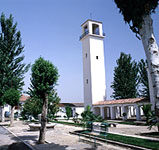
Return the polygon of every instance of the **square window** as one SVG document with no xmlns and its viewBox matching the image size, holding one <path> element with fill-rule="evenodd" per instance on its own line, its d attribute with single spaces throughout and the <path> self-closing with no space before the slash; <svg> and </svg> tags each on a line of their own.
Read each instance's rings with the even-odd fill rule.
<svg viewBox="0 0 159 150">
<path fill-rule="evenodd" d="M 86 84 L 88 84 L 88 79 L 86 79 Z"/>
</svg>

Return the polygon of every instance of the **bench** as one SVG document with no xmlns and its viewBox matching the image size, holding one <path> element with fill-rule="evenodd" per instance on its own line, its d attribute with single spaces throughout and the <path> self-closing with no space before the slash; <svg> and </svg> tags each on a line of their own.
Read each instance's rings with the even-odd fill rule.
<svg viewBox="0 0 159 150">
<path fill-rule="evenodd" d="M 96 141 L 97 137 L 95 137 L 99 135 L 105 138 L 105 142 L 106 140 L 106 139 L 108 131 L 109 124 L 108 123 L 104 123 L 104 122 L 100 124 L 97 124 L 96 122 L 96 124 L 92 122 L 86 122 L 85 126 L 85 130 L 81 132 L 81 133 L 89 135 L 90 140 L 91 139 L 94 139 L 94 145 L 96 145 Z M 80 140 L 80 134 L 79 136 L 79 142 Z"/>
</svg>

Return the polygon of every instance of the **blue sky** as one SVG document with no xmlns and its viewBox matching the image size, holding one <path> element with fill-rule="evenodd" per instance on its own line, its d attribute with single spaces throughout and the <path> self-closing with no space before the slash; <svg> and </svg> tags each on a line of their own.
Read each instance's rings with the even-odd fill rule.
<svg viewBox="0 0 159 150">
<path fill-rule="evenodd" d="M 111 83 L 113 80 L 113 71 L 116 64 L 116 60 L 120 57 L 120 52 L 124 52 L 131 55 L 136 61 L 138 61 L 143 58 L 145 58 L 145 53 L 141 41 L 136 38 L 134 33 L 130 30 L 128 25 L 123 21 L 123 18 L 116 6 L 113 0 L 51 0 L 0 0 L 0 13 L 4 12 L 7 17 L 11 14 L 14 16 L 14 20 L 18 22 L 18 30 L 21 30 L 23 44 L 25 45 L 25 62 L 33 64 L 35 60 L 41 56 L 47 60 L 49 60 L 58 68 L 60 76 L 57 88 L 58 94 L 60 97 L 62 102 L 83 102 L 83 89 L 82 46 L 79 40 L 79 36 L 81 35 L 81 27 L 80 25 L 88 19 L 90 19 L 90 13 L 92 13 L 92 20 L 103 21 L 103 29 L 106 35 L 104 42 L 105 46 L 105 57 L 106 79 L 107 95 L 107 99 L 110 99 L 110 95 L 112 94 L 112 90 L 110 87 Z M 157 9 L 157 13 L 152 16 L 154 21 L 154 30 L 157 43 L 159 43 L 159 9 Z M 27 89 L 30 83 L 30 76 L 31 72 L 26 73 L 24 90 L 28 90 Z"/>
</svg>

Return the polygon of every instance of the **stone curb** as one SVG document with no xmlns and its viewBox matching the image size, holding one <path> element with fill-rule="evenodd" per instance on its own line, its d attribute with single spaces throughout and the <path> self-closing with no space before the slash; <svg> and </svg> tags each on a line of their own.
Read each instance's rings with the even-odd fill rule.
<svg viewBox="0 0 159 150">
<path fill-rule="evenodd" d="M 32 150 L 35 150 L 35 148 L 34 148 L 29 144 L 21 139 L 14 133 L 7 128 L 3 126 L 1 126 L 14 136 L 22 142 Z"/>
<path fill-rule="evenodd" d="M 133 145 L 123 143 L 115 141 L 110 140 L 105 141 L 109 143 L 112 144 L 114 144 L 125 147 L 132 148 L 136 150 L 153 150 L 151 149 L 145 148 Z M 69 132 L 70 134 L 83 136 L 84 137 L 89 137 L 89 135 L 85 135 L 80 133 L 73 132 Z M 106 142 L 104 141 L 106 140 L 96 137 L 96 140 L 98 140 L 102 142 Z"/>
</svg>

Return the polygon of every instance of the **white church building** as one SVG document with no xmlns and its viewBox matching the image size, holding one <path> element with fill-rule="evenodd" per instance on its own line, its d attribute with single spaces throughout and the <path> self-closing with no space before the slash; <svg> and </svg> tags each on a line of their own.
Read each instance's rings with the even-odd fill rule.
<svg viewBox="0 0 159 150">
<path fill-rule="evenodd" d="M 143 104 L 149 103 L 149 100 L 144 98 L 134 98 L 118 100 L 106 100 L 106 84 L 105 77 L 104 44 L 104 39 L 105 35 L 103 32 L 102 26 L 102 22 L 91 20 L 90 19 L 86 21 L 81 25 L 82 29 L 82 34 L 80 37 L 80 41 L 82 42 L 83 56 L 83 73 L 84 95 L 84 104 L 85 108 L 88 105 L 92 107 L 93 111 L 95 114 L 99 114 L 104 118 L 108 118 L 112 119 L 123 118 L 124 120 L 131 117 L 136 117 L 136 120 L 141 120 L 141 115 L 143 115 L 142 109 L 141 108 Z M 122 115 L 125 114 L 124 116 Z"/>
</svg>

